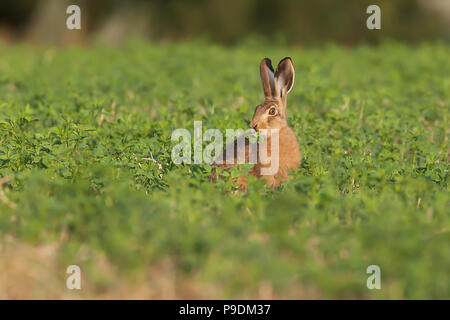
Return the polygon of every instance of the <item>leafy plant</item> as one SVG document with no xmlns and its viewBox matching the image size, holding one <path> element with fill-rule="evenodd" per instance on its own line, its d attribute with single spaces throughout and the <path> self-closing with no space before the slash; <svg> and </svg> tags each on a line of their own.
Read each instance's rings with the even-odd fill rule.
<svg viewBox="0 0 450 320">
<path fill-rule="evenodd" d="M 114 285 L 98 275 L 102 270 L 93 257 L 81 258 L 85 248 L 101 253 L 116 267 L 121 278 L 130 279 L 167 259 L 173 262 L 177 280 L 195 276 L 198 282 L 220 286 L 215 297 L 255 296 L 262 284 L 270 283 L 275 297 L 305 297 L 298 293 L 310 288 L 320 297 L 343 298 L 449 298 L 450 242 L 449 224 L 448 149 L 450 88 L 449 45 L 440 43 L 409 46 L 396 43 L 385 43 L 377 47 L 360 46 L 350 50 L 331 45 L 324 48 L 296 49 L 282 47 L 268 48 L 252 45 L 224 48 L 199 42 L 157 45 L 136 41 L 118 49 L 100 47 L 61 49 L 48 49 L 19 46 L 2 47 L 0 51 L 0 177 L 10 177 L 0 185 L 0 236 L 31 244 L 58 243 L 61 268 L 69 263 L 88 268 L 91 281 L 98 292 Z M 291 55 L 296 68 L 296 82 L 288 103 L 288 120 L 298 136 L 303 159 L 301 167 L 291 174 L 291 180 L 277 190 L 267 189 L 260 180 L 250 179 L 247 195 L 234 194 L 231 180 L 220 180 L 215 186 L 209 182 L 210 167 L 206 165 L 175 165 L 171 160 L 171 130 L 184 127 L 193 133 L 193 120 L 202 120 L 204 129 L 247 128 L 255 106 L 263 99 L 257 69 L 261 57 L 270 56 L 275 60 Z M 380 265 L 382 274 L 382 290 L 367 290 L 365 269 L 372 264 Z"/>
</svg>

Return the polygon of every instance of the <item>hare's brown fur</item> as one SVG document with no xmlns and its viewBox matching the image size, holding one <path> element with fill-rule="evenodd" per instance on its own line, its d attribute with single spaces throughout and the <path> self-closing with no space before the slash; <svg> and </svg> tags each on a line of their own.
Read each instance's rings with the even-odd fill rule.
<svg viewBox="0 0 450 320">
<path fill-rule="evenodd" d="M 278 64 L 276 72 L 274 73 L 270 60 L 266 58 L 260 63 L 260 72 L 265 98 L 264 102 L 256 107 L 250 126 L 251 128 L 257 130 L 267 129 L 267 156 L 272 157 L 271 150 L 272 129 L 278 129 L 279 145 L 279 155 L 278 170 L 275 174 L 269 175 L 262 175 L 261 168 L 270 167 L 271 163 L 265 161 L 261 161 L 259 154 L 259 144 L 258 147 L 258 153 L 257 162 L 251 170 L 249 174 L 265 179 L 267 184 L 273 187 L 277 187 L 284 181 L 288 179 L 288 171 L 299 167 L 301 160 L 301 154 L 298 145 L 297 138 L 293 130 L 289 126 L 287 122 L 286 109 L 286 97 L 293 85 L 294 81 L 294 68 L 290 58 L 285 58 Z M 238 181 L 241 191 L 246 192 L 247 180 L 245 176 L 241 176 Z M 246 138 L 244 150 L 246 163 L 249 161 L 249 148 L 250 142 Z M 237 155 L 233 164 L 217 165 L 222 167 L 237 166 Z M 236 140 L 234 144 L 235 152 L 235 156 L 238 152 Z M 225 159 L 226 155 L 224 150 L 222 159 Z M 215 172 L 213 171 L 214 178 L 211 180 L 215 180 Z"/>
</svg>

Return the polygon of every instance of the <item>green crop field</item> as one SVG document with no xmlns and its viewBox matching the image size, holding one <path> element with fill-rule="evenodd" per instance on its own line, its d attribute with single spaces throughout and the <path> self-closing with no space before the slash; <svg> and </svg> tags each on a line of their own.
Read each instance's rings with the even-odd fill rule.
<svg viewBox="0 0 450 320">
<path fill-rule="evenodd" d="M 22 45 L 0 46 L 0 298 L 31 297 L 276 298 L 433 298 L 450 299 L 450 195 L 449 191 L 450 45 L 445 43 L 406 45 L 390 41 L 377 46 L 342 47 L 331 45 L 313 48 L 272 47 L 256 41 L 227 49 L 200 41 L 159 45 L 133 40 L 122 48 L 93 47 L 49 48 Z M 258 63 L 266 56 L 276 63 L 285 56 L 291 56 L 296 69 L 296 80 L 288 101 L 288 120 L 298 137 L 303 157 L 301 167 L 291 173 L 290 180 L 274 191 L 255 178 L 249 182 L 248 194 L 234 193 L 236 186 L 227 178 L 211 185 L 209 165 L 175 165 L 171 159 L 173 129 L 185 128 L 192 132 L 194 120 L 202 121 L 203 129 L 247 128 L 255 108 L 263 99 Z M 67 265 L 79 265 L 83 276 L 82 291 L 69 291 L 65 286 Z M 369 290 L 366 285 L 369 265 L 381 267 L 381 289 Z M 229 174 L 235 176 L 249 168 L 238 168 Z"/>
</svg>

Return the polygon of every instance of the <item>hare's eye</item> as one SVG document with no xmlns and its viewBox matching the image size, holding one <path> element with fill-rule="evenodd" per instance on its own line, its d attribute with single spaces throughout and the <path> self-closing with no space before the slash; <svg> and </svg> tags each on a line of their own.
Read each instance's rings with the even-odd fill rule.
<svg viewBox="0 0 450 320">
<path fill-rule="evenodd" d="M 276 113 L 276 109 L 274 108 L 270 108 L 269 111 L 269 115 L 275 115 Z"/>
</svg>

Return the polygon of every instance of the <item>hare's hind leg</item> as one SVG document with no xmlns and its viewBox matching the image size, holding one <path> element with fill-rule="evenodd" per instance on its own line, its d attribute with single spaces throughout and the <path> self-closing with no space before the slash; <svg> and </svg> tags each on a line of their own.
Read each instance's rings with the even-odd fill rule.
<svg viewBox="0 0 450 320">
<path fill-rule="evenodd" d="M 274 188 L 278 188 L 281 184 L 283 182 L 287 180 L 288 179 L 288 175 L 286 170 L 279 170 L 276 174 L 272 175 L 262 176 L 265 178 L 266 182 L 270 187 Z"/>
</svg>

